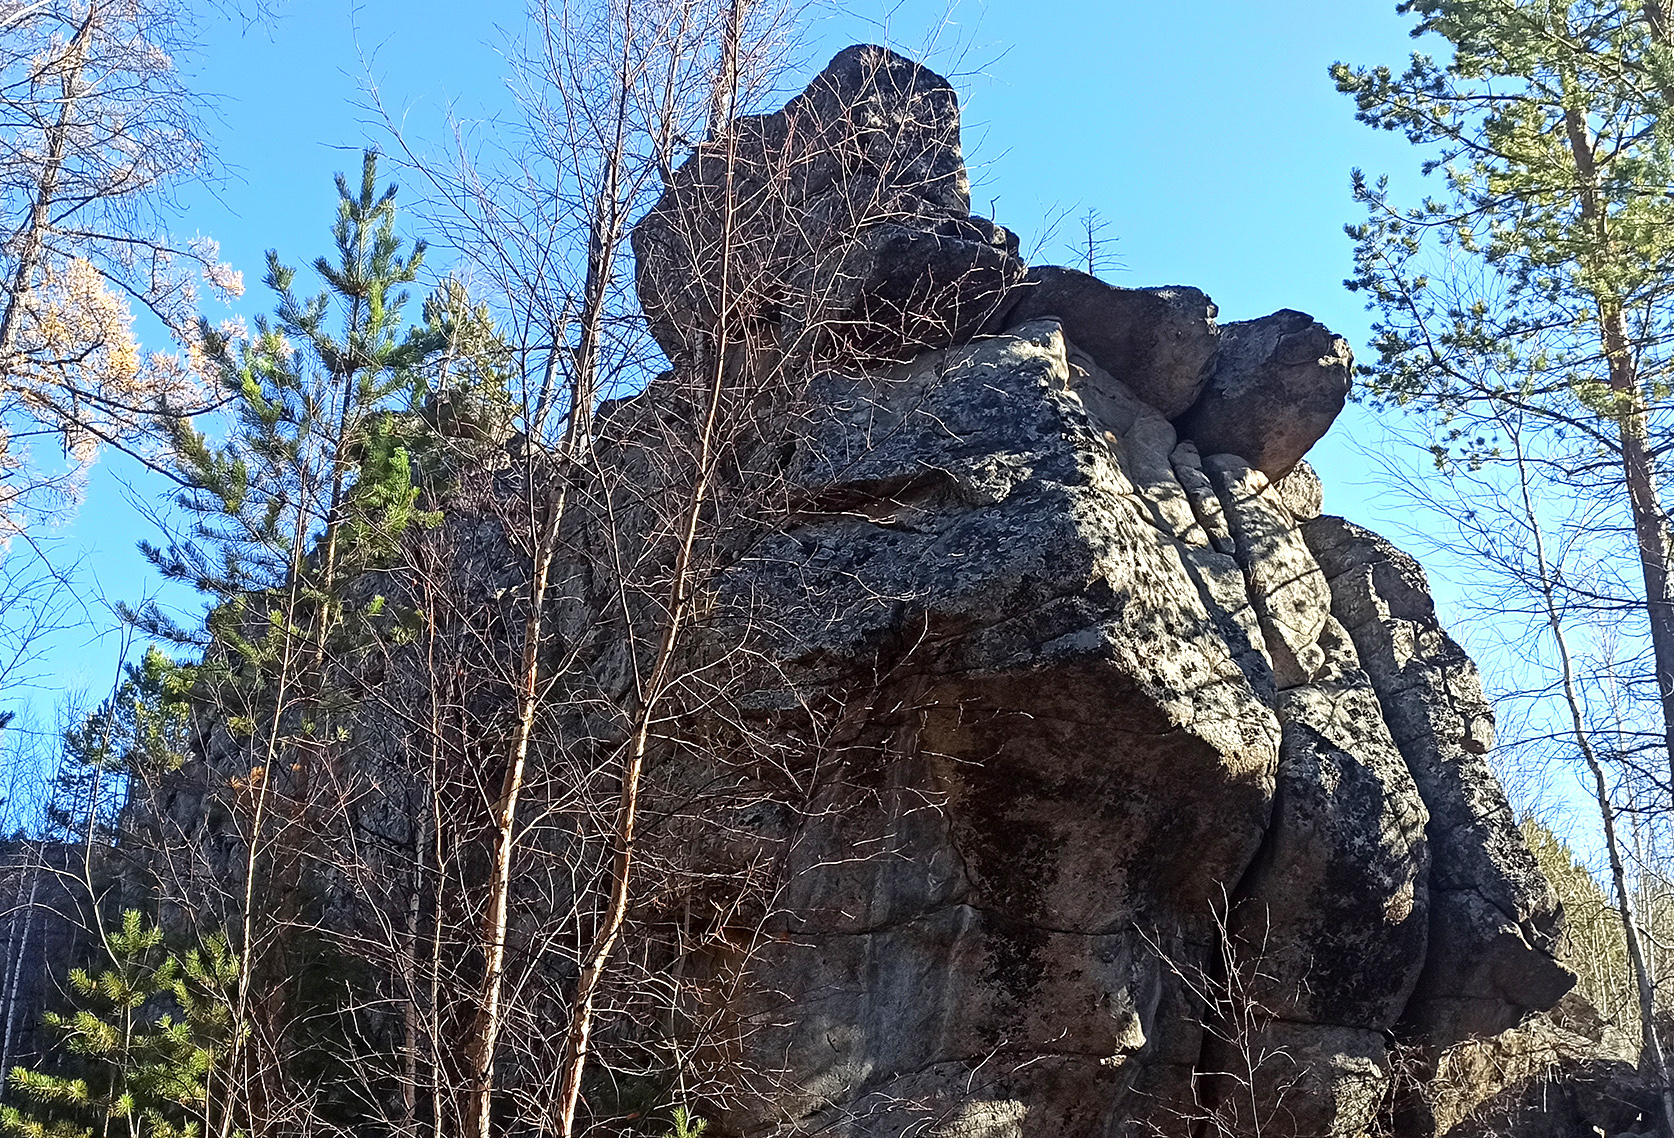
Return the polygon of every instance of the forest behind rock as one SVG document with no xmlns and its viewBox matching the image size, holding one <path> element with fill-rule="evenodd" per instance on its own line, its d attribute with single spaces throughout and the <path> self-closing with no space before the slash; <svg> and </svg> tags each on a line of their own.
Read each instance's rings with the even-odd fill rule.
<svg viewBox="0 0 1674 1138">
<path fill-rule="evenodd" d="M 1345 115 L 1410 142 L 1428 197 L 1355 169 L 1343 282 L 1373 316 L 1362 345 L 1287 304 L 1281 272 L 1263 311 L 1226 313 L 1198 286 L 1113 284 L 1096 213 L 1056 265 L 974 204 L 959 90 L 925 58 L 867 43 L 802 68 L 808 11 L 749 0 L 632 0 L 534 7 L 513 54 L 518 117 L 502 152 L 420 145 L 370 90 L 371 142 L 338 180 L 315 259 L 276 250 L 248 274 L 267 300 L 249 324 L 204 315 L 247 283 L 207 236 L 182 240 L 177 194 L 216 175 L 214 114 L 180 69 L 203 15 L 169 0 L 48 0 L 0 7 L 0 176 L 8 234 L 0 262 L 0 570 L 8 675 L 22 676 L 70 597 L 45 535 L 81 507 L 94 464 L 120 454 L 162 485 L 140 550 L 157 577 L 201 597 L 202 611 L 111 595 L 102 620 L 125 645 L 119 683 L 44 732 L 0 716 L 7 833 L 0 841 L 0 1133 L 22 1135 L 908 1135 L 1606 1135 L 1671 1131 L 1668 825 L 1674 794 L 1674 587 L 1662 463 L 1668 437 L 1674 43 L 1658 3 L 1417 0 L 1399 8 L 1430 55 L 1318 66 Z M 1448 520 L 1422 536 L 1478 592 L 1508 672 L 1484 675 L 1447 627 L 1420 561 L 1331 504 L 1340 471 L 1305 459 L 1349 406 L 1402 423 L 1427 465 L 1396 490 Z"/>
</svg>

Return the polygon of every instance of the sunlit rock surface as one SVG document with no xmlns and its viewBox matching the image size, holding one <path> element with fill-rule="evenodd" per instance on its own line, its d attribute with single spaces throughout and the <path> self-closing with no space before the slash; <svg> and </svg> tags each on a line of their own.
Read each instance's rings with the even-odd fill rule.
<svg viewBox="0 0 1674 1138">
<path fill-rule="evenodd" d="M 753 814 L 753 839 L 782 859 L 782 888 L 729 1011 L 738 1030 L 709 1053 L 714 1072 L 751 1072 L 714 1120 L 723 1134 L 1060 1138 L 1155 1134 L 1359 1135 L 1381 1114 L 1417 1135 L 1466 1126 L 1472 1110 L 1397 1112 L 1391 1043 L 1430 1064 L 1459 1044 L 1482 1048 L 1562 998 L 1574 980 L 1552 957 L 1562 918 L 1485 760 L 1494 723 L 1472 663 L 1438 625 L 1421 570 L 1379 536 L 1323 512 L 1320 478 L 1300 459 L 1342 408 L 1353 366 L 1347 343 L 1301 312 L 1221 325 L 1211 300 L 1196 288 L 1118 289 L 1068 269 L 1021 270 L 1014 238 L 969 214 L 956 102 L 943 79 L 877 47 L 849 48 L 783 112 L 738 122 L 748 185 L 785 170 L 790 198 L 745 211 L 739 256 L 779 349 L 821 362 L 786 450 L 790 519 L 753 538 L 726 576 L 757 671 L 748 702 L 808 767 L 796 810 Z M 714 237 L 720 141 L 685 166 L 635 236 L 642 298 L 676 364 L 706 336 L 724 287 L 698 246 Z M 837 726 L 817 739 L 798 709 L 837 706 Z M 1579 1053 L 1575 1031 L 1524 1046 Z M 816 352 L 806 340 L 822 320 L 835 329 Z M 1470 1100 L 1509 1102 L 1510 1083 Z"/>
</svg>

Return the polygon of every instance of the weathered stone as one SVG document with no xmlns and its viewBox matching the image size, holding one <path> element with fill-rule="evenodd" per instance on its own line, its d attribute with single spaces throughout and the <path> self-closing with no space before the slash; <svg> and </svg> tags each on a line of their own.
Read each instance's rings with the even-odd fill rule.
<svg viewBox="0 0 1674 1138">
<path fill-rule="evenodd" d="M 1247 576 L 1253 600 L 1260 615 L 1277 682 L 1281 688 L 1301 684 L 1315 677 L 1326 661 L 1317 643 L 1330 611 L 1330 593 L 1325 579 L 1288 512 L 1264 475 L 1233 455 L 1213 454 L 1203 461 L 1227 516 L 1238 559 Z"/>
<path fill-rule="evenodd" d="M 1302 312 L 1283 310 L 1268 317 L 1221 326 L 1220 350 L 1213 375 L 1198 400 L 1177 423 L 1182 436 L 1193 440 L 1201 453 L 1236 453 L 1272 479 L 1282 478 L 1328 429 L 1344 405 L 1352 383 L 1353 359 L 1348 343 Z"/>
<path fill-rule="evenodd" d="M 1232 555 L 1237 550 L 1224 511 L 1212 483 L 1203 469 L 1201 457 L 1193 444 L 1188 440 L 1178 444 L 1170 456 L 1176 476 L 1187 496 L 1197 520 L 1217 552 Z"/>
<path fill-rule="evenodd" d="M 1010 325 L 1050 316 L 1062 322 L 1067 337 L 1110 374 L 1166 418 L 1173 418 L 1193 405 L 1208 379 L 1219 340 L 1214 303 L 1199 289 L 1182 286 L 1136 289 L 1114 287 L 1088 274 L 1061 267 L 1032 267 L 1015 306 L 1003 319 Z"/>
<path fill-rule="evenodd" d="M 817 327 L 852 352 L 902 357 L 923 349 L 967 341 L 1004 304 L 1025 273 L 1016 255 L 1016 238 L 1002 230 L 986 234 L 976 223 L 954 220 L 931 230 L 896 224 L 881 224 L 859 231 L 850 242 L 837 247 L 803 290 L 808 301 L 794 312 L 802 327 Z"/>
<path fill-rule="evenodd" d="M 1262 1085 L 1254 1099 L 1265 1124 L 1234 1131 L 1356 1136 L 1370 1119 L 1387 1091 L 1390 1065 L 1379 1025 L 1397 1022 L 1422 969 L 1427 934 L 1429 857 L 1423 830 L 1427 816 L 1408 771 L 1381 718 L 1375 695 L 1362 675 L 1352 671 L 1343 682 L 1295 687 L 1278 695 L 1283 730 L 1278 781 L 1267 840 L 1245 879 L 1229 920 L 1228 971 L 1237 977 L 1236 995 L 1258 1013 L 1235 1005 L 1212 1029 L 1204 1070 L 1266 1055 L 1254 1074 Z M 1238 1030 L 1254 1036 L 1238 1049 L 1227 1045 Z M 1228 1093 L 1227 1103 L 1250 1101 Z"/>
<path fill-rule="evenodd" d="M 812 418 L 792 469 L 805 507 L 792 532 L 765 537 L 735 572 L 735 588 L 774 616 L 752 646 L 807 703 L 862 674 L 887 677 L 854 712 L 853 744 L 802 816 L 779 905 L 784 931 L 753 960 L 770 993 L 744 996 L 737 1012 L 757 1027 L 727 1062 L 752 1070 L 776 1062 L 785 1090 L 720 1122 L 749 1136 L 776 1125 L 868 1138 L 960 1118 L 958 1133 L 1090 1136 L 1213 1112 L 1213 1072 L 1232 1061 L 1216 1021 L 1192 1005 L 1218 966 L 1216 898 L 1230 898 L 1228 960 L 1256 965 L 1237 995 L 1263 1011 L 1246 1042 L 1294 1066 L 1263 1068 L 1259 1105 L 1303 1134 L 1356 1134 L 1389 1086 L 1388 1036 L 1451 998 L 1504 1010 L 1503 976 L 1480 970 L 1421 988 L 1461 937 L 1484 962 L 1522 959 L 1484 939 L 1481 915 L 1459 911 L 1426 808 L 1429 794 L 1470 795 L 1457 781 L 1426 793 L 1415 778 L 1440 744 L 1392 733 L 1385 688 L 1369 683 L 1360 658 L 1385 642 L 1347 629 L 1376 606 L 1338 604 L 1316 557 L 1267 477 L 1231 454 L 1199 459 L 1158 414 L 1065 338 L 1059 320 L 1043 320 L 873 376 L 828 374 L 812 390 Z M 1428 606 L 1424 582 L 1390 565 L 1399 604 Z M 1474 868 L 1487 889 L 1515 893 L 1491 861 Z M 1482 838 L 1517 842 L 1498 815 L 1476 823 Z M 1217 552 L 1203 518 L 1215 518 L 1235 556 Z M 1484 1020 L 1456 1015 L 1435 1029 L 1467 1031 Z"/>
<path fill-rule="evenodd" d="M 723 880 L 733 864 L 776 867 L 771 906 L 750 938 L 747 984 L 722 983 L 737 955 L 688 961 L 685 983 L 725 990 L 693 1078 L 724 1088 L 710 1114 L 727 1134 L 861 1138 L 1128 1138 L 1156 1132 L 1360 1136 L 1394 1093 L 1392 1039 L 1418 1043 L 1431 1076 L 1448 1048 L 1554 1003 L 1570 980 L 1551 956 L 1559 916 L 1485 762 L 1493 721 L 1469 662 L 1440 628 L 1417 566 L 1372 535 L 1321 515 L 1321 484 L 1301 458 L 1343 405 L 1352 363 L 1345 343 L 1295 311 L 1217 329 L 1209 299 L 1195 289 L 1121 290 L 1070 270 L 1037 269 L 1017 297 L 1014 239 L 969 214 L 952 96 L 941 79 L 879 49 L 852 49 L 783 112 L 733 125 L 749 143 L 743 190 L 740 295 L 788 348 L 818 328 L 828 350 L 772 446 L 790 512 L 731 540 L 705 632 L 753 682 L 682 732 L 719 739 L 750 716 L 773 762 L 693 750 L 683 786 L 723 776 L 757 803 L 728 847 L 674 847 L 658 855 Z M 715 207 L 712 152 L 701 147 L 642 228 L 641 292 L 672 357 L 720 315 L 698 247 L 664 257 L 676 221 L 709 233 Z M 743 391 L 765 374 L 743 351 L 722 363 Z"/>
<path fill-rule="evenodd" d="M 1190 1132 L 1218 1135 L 1281 1135 L 1296 1138 L 1363 1138 L 1376 1118 L 1391 1081 L 1384 1037 L 1376 1031 L 1332 1025 L 1301 1025 L 1257 1018 L 1235 1045 L 1218 1041 L 1207 1048 L 1203 1064 L 1205 1089 L 1213 1108 L 1202 1112 L 1207 1125 Z M 1186 1133 L 1183 1128 L 1163 1133 Z"/>
<path fill-rule="evenodd" d="M 1577 993 L 1571 992 L 1547 1013 L 1533 1015 L 1514 1028 L 1488 1038 L 1470 1039 L 1447 1048 L 1418 1074 L 1423 1075 L 1397 1111 L 1404 1133 L 1444 1135 L 1448 1138 L 1570 1138 L 1574 1136 L 1646 1134 L 1661 1114 L 1654 1082 L 1636 1071 L 1636 1046 L 1610 1025 Z"/>
<path fill-rule="evenodd" d="M 1427 932 L 1429 853 L 1423 833 L 1428 817 L 1412 778 L 1381 717 L 1376 696 L 1362 675 L 1347 683 L 1296 687 L 1279 694 L 1279 716 L 1283 726 L 1274 817 L 1262 853 L 1246 877 L 1245 894 L 1234 913 L 1233 941 L 1250 959 L 1249 993 L 1270 1014 L 1285 1021 L 1309 1023 L 1393 1024 L 1405 1007 L 1424 961 Z"/>
<path fill-rule="evenodd" d="M 1424 974 L 1405 1017 L 1415 1030 L 1434 1040 L 1450 1041 L 1506 1030 L 1531 1011 L 1550 1007 L 1575 981 L 1553 956 L 1562 919 L 1556 899 L 1517 830 L 1515 817 L 1483 754 L 1492 744 L 1493 719 L 1473 664 L 1439 626 L 1421 566 L 1383 539 L 1340 518 L 1324 516 L 1307 524 L 1302 531 L 1330 582 L 1333 614 L 1347 627 L 1381 703 L 1385 719 L 1412 772 L 1430 815 L 1429 838 L 1432 855 L 1432 932 Z"/>
<path fill-rule="evenodd" d="M 864 45 L 845 49 L 783 111 L 735 120 L 728 135 L 701 144 L 670 179 L 657 203 L 632 231 L 637 287 L 654 335 L 670 359 L 686 359 L 725 315 L 734 335 L 750 324 L 772 326 L 781 344 L 806 351 L 861 353 L 895 359 L 967 339 L 1009 304 L 1012 287 L 1025 276 L 1014 235 L 969 213 L 969 186 L 961 151 L 958 103 L 946 79 L 884 48 Z"/>
<path fill-rule="evenodd" d="M 1169 421 L 1095 364 L 1066 337 L 1065 344 L 1070 376 L 1069 386 L 1086 407 L 1095 428 L 1101 428 L 1122 471 L 1133 483 L 1140 505 L 1161 531 L 1191 546 L 1207 546 L 1210 540 L 1199 522 L 1192 502 L 1171 461 L 1177 439 Z M 1013 330 L 1019 333 L 1030 327 L 1062 325 L 1053 319 Z"/>
<path fill-rule="evenodd" d="M 1056 321 L 1047 321 L 871 379 L 828 377 L 818 389 L 818 415 L 796 469 L 809 501 L 830 507 L 805 513 L 794 536 L 763 544 L 737 584 L 778 612 L 770 652 L 786 677 L 829 675 L 829 660 L 871 661 L 910 630 L 911 655 L 886 667 L 912 679 L 870 697 L 870 707 L 914 706 L 914 727 L 883 748 L 887 794 L 861 789 L 875 776 L 850 767 L 833 773 L 830 796 L 812 803 L 779 904 L 791 922 L 755 965 L 795 1005 L 751 1004 L 751 1022 L 794 1025 L 757 1035 L 743 1065 L 786 1064 L 790 1090 L 759 1109 L 860 1138 L 905 1131 L 958 1106 L 998 1134 L 1091 1134 L 1119 1117 L 1134 1086 L 1189 1078 L 1200 1036 L 1159 947 L 1186 933 L 1173 955 L 1196 962 L 1214 929 L 1208 898 L 1242 874 L 1262 838 L 1277 760 L 1278 724 L 1231 657 L 1221 621 L 1182 558 L 1183 544 L 1164 529 L 1073 387 L 1067 347 Z M 1171 436 L 1147 452 L 1147 478 L 1167 473 Z M 977 469 L 1007 472 L 978 494 L 967 490 Z M 747 1134 L 769 1125 L 766 1115 L 722 1119 Z M 912 507 L 911 525 L 878 524 Z"/>
<path fill-rule="evenodd" d="M 1299 459 L 1293 468 L 1274 483 L 1282 502 L 1295 520 L 1304 523 L 1320 516 L 1323 511 L 1323 486 L 1317 473 L 1306 459 Z"/>
</svg>

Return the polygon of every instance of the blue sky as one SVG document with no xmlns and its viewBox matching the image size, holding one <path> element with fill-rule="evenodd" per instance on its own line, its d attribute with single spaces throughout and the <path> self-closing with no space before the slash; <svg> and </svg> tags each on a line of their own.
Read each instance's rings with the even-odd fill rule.
<svg viewBox="0 0 1674 1138">
<path fill-rule="evenodd" d="M 886 42 L 946 72 L 962 93 L 974 203 L 1020 234 L 1041 261 L 1071 262 L 1077 215 L 1096 208 L 1121 269 L 1101 273 L 1124 285 L 1193 284 L 1212 295 L 1226 320 L 1252 318 L 1282 307 L 1305 309 L 1362 347 L 1369 322 L 1358 300 L 1342 288 L 1351 250 L 1341 226 L 1357 216 L 1347 188 L 1351 166 L 1393 174 L 1415 189 L 1417 156 L 1402 140 L 1360 126 L 1325 74 L 1331 61 L 1400 64 L 1414 46 L 1392 0 L 1291 0 L 1280 6 L 1239 0 L 1055 0 L 884 4 L 866 1 L 812 9 L 807 20 L 806 75 L 851 41 Z M 357 168 L 360 148 L 384 141 L 365 105 L 369 82 L 419 136 L 441 140 L 444 107 L 466 119 L 491 119 L 507 110 L 501 50 L 523 23 L 516 1 L 282 0 L 276 19 L 248 28 L 228 19 L 207 21 L 203 55 L 192 64 L 200 88 L 216 96 L 215 142 L 231 176 L 218 188 L 189 192 L 177 230 L 212 235 L 251 285 L 239 312 L 263 312 L 270 302 L 259 282 L 266 248 L 301 266 L 324 250 L 335 201 L 332 173 Z M 158 587 L 133 545 L 154 532 L 129 501 L 155 505 L 163 489 L 120 460 L 98 471 L 79 519 L 54 537 L 59 559 L 79 559 L 84 579 L 115 599 L 132 600 Z M 1426 456 L 1393 448 L 1369 411 L 1351 407 L 1313 457 L 1327 484 L 1327 507 L 1399 537 L 1415 521 L 1408 505 L 1379 486 L 1373 454 L 1421 466 Z M 69 688 L 96 698 L 111 685 L 120 641 L 78 632 L 54 639 L 38 670 L 41 692 L 0 693 L 0 704 Z M 1456 594 L 1445 571 L 1433 568 L 1444 604 Z"/>
</svg>

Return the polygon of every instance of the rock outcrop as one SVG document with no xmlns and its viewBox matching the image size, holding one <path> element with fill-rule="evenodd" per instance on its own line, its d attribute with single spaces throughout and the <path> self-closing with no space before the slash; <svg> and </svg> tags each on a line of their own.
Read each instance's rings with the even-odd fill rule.
<svg viewBox="0 0 1674 1138">
<path fill-rule="evenodd" d="M 1167 418 L 1176 416 L 1191 408 L 1209 380 L 1220 342 L 1216 307 L 1202 291 L 1191 287 L 1134 289 L 1118 288 L 1077 270 L 1048 266 L 1030 269 L 1015 306 L 997 322 L 999 330 L 1045 316 L 1058 320 L 1069 340 L 1104 371 L 1120 377 L 1126 389 Z"/>
<path fill-rule="evenodd" d="M 655 336 L 672 360 L 687 359 L 698 347 L 693 337 L 716 325 L 722 311 L 770 326 L 784 345 L 896 356 L 969 339 L 1007 303 L 1025 274 L 1015 235 L 970 213 L 969 183 L 959 144 L 959 107 L 952 86 L 932 72 L 895 54 L 858 45 L 839 54 L 807 89 L 776 114 L 738 118 L 724 137 L 701 144 L 675 174 L 658 203 L 633 231 L 639 295 Z"/>
<path fill-rule="evenodd" d="M 1325 433 L 1345 405 L 1352 381 L 1352 354 L 1346 342 L 1304 313 L 1286 309 L 1265 318 L 1223 326 L 1216 368 L 1201 396 L 1181 420 L 1179 428 L 1205 452 L 1229 451 L 1240 455 L 1271 478 L 1282 478 Z"/>
<path fill-rule="evenodd" d="M 703 144 L 635 234 L 641 297 L 677 370 L 723 319 L 770 327 L 776 351 L 817 361 L 783 445 L 789 515 L 751 535 L 722 577 L 720 611 L 749 614 L 714 635 L 747 641 L 755 725 L 798 754 L 795 810 L 780 775 L 741 764 L 774 808 L 750 811 L 750 840 L 772 852 L 781 883 L 727 1012 L 736 1030 L 708 1049 L 711 1080 L 748 1082 L 708 1108 L 723 1134 L 1057 1138 L 1190 1133 L 1360 1135 L 1393 1110 L 1393 1042 L 1436 1059 L 1461 1045 L 1484 1047 L 1559 1000 L 1573 981 L 1553 957 L 1561 916 L 1486 762 L 1494 722 L 1472 663 L 1438 625 L 1422 571 L 1380 537 L 1322 511 L 1321 481 L 1301 458 L 1343 407 L 1353 363 L 1344 341 L 1301 312 L 1218 326 L 1211 301 L 1196 288 L 1120 289 L 1067 269 L 1023 270 L 1009 234 L 969 215 L 955 99 L 945 80 L 878 47 L 849 48 L 781 113 L 735 122 L 736 137 Z M 721 280 L 714 257 L 729 145 L 738 157 L 736 280 Z M 1458 1109 L 1403 1122 L 1414 1135 L 1467 1125 Z M 1570 1032 L 1528 1046 L 1578 1053 Z"/>
<path fill-rule="evenodd" d="M 1407 1013 L 1411 1025 L 1439 1043 L 1492 1034 L 1516 1025 L 1527 1012 L 1552 1007 L 1571 985 L 1571 978 L 1551 957 L 1560 930 L 1549 887 L 1519 835 L 1512 812 L 1484 757 L 1494 742 L 1493 715 L 1472 662 L 1438 624 L 1423 571 L 1416 561 L 1370 532 L 1338 518 L 1321 517 L 1302 530 L 1331 582 L 1332 612 L 1349 629 L 1363 664 L 1378 689 L 1386 720 L 1413 774 L 1429 814 L 1428 843 L 1437 861 L 1430 888 L 1434 912 L 1421 995 Z"/>
</svg>

